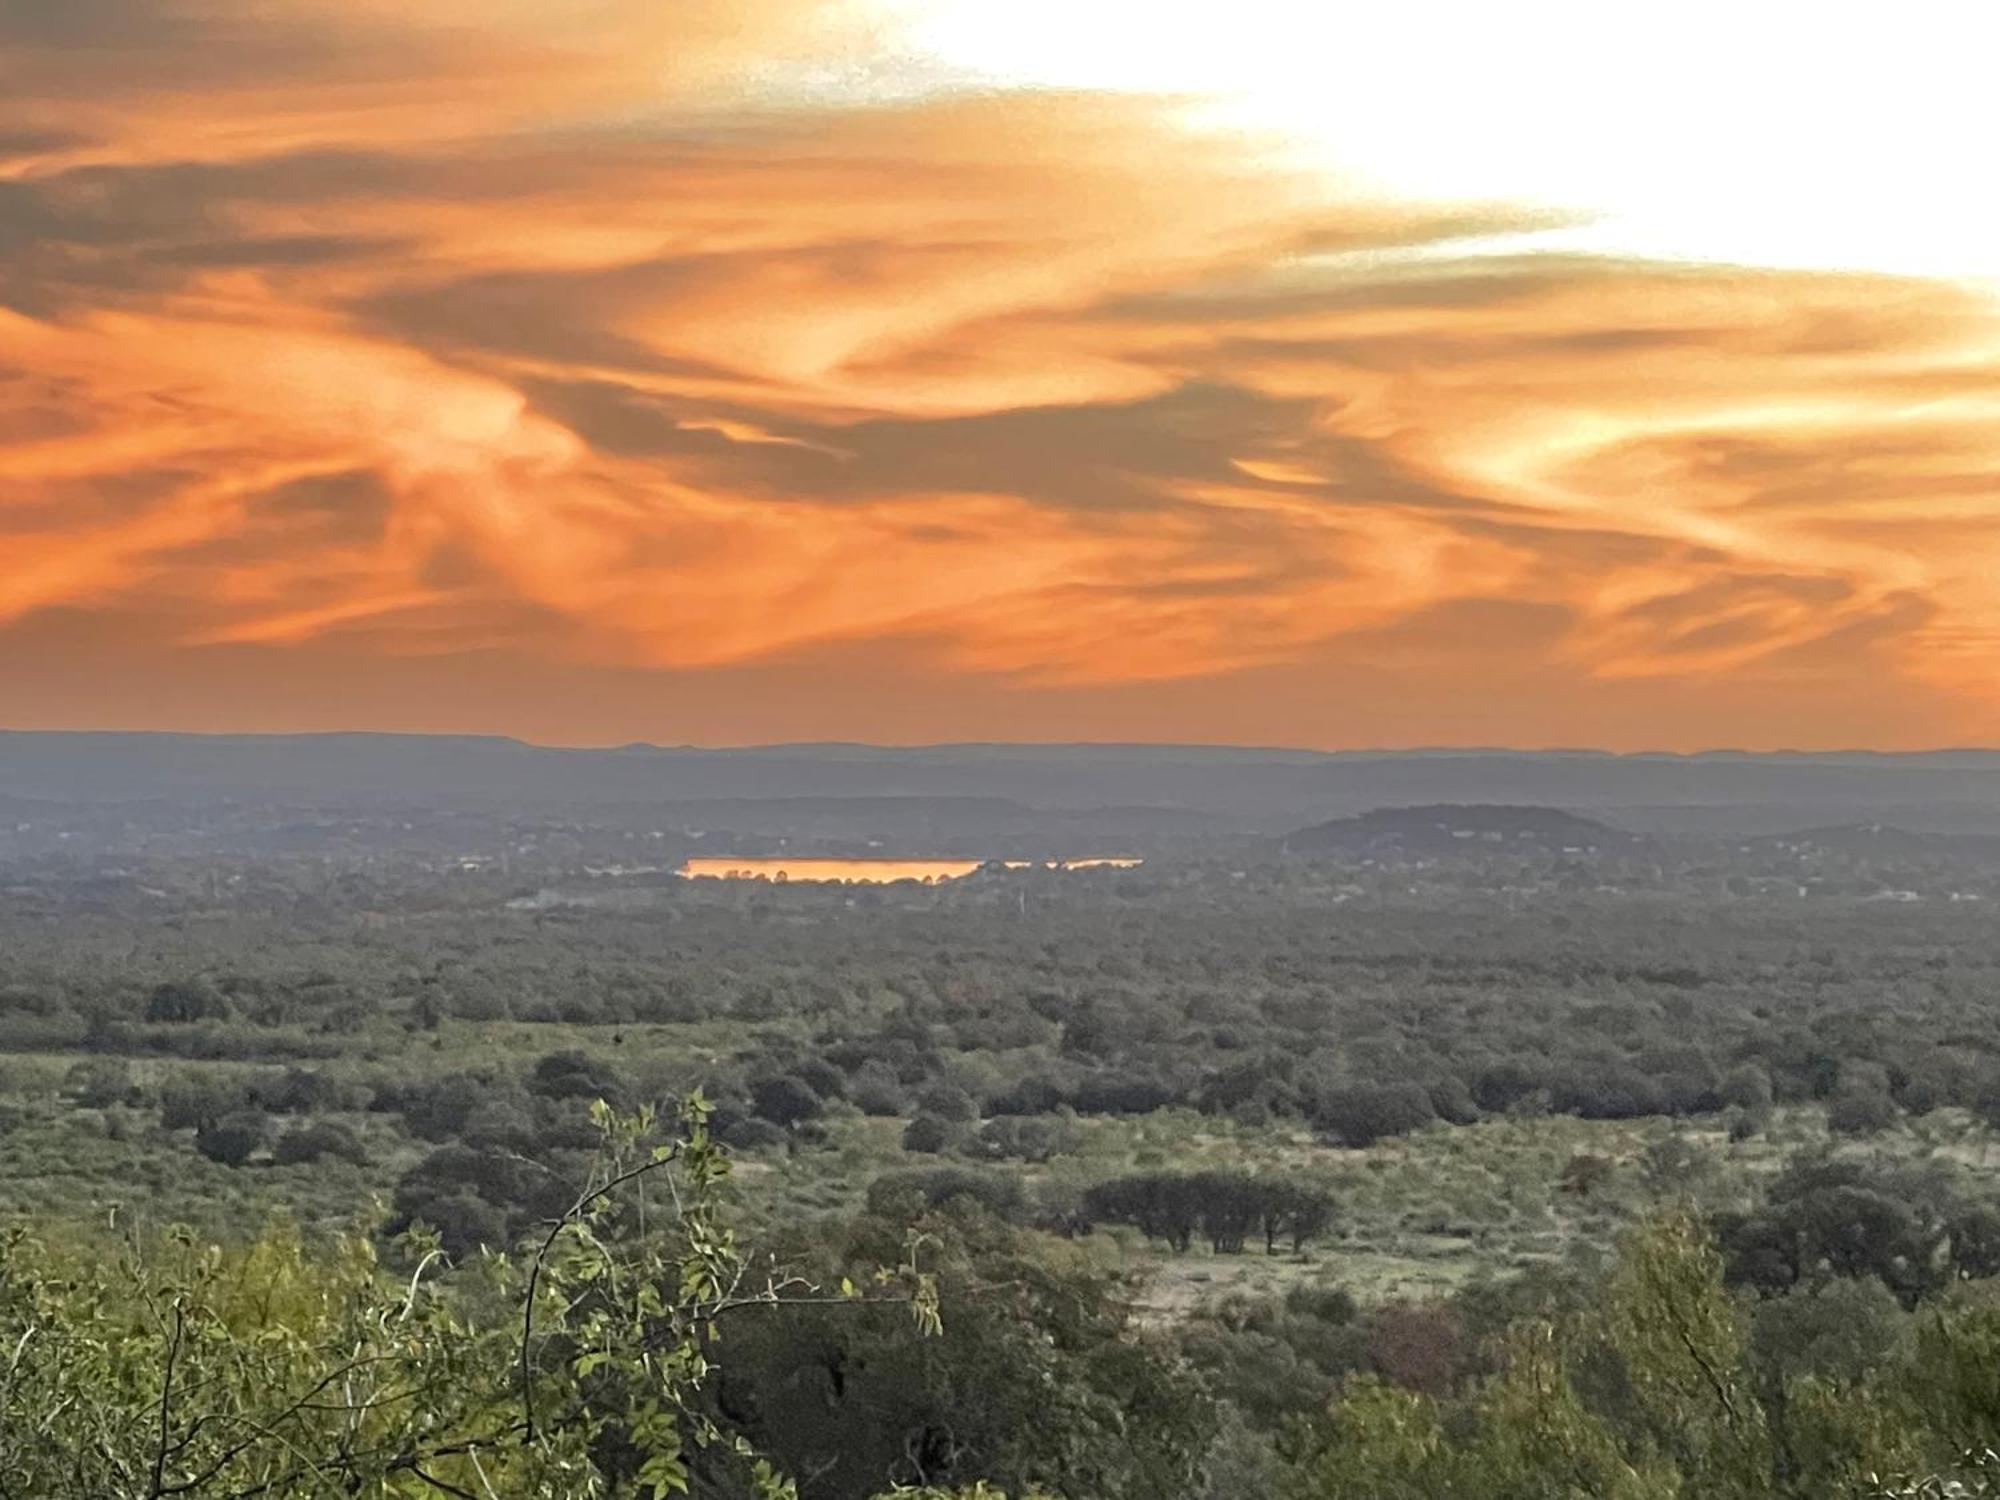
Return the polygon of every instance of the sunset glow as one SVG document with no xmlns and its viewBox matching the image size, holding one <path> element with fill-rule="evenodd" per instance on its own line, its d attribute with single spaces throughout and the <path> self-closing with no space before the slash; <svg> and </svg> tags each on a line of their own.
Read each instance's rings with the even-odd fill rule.
<svg viewBox="0 0 2000 1500">
<path fill-rule="evenodd" d="M 1266 0 L 1208 9 L 1081 3 L 437 0 L 80 0 L 0 11 L 0 722 L 12 727 L 484 730 L 558 742 L 1022 739 L 1896 747 L 2000 740 L 2000 222 L 1988 190 L 1996 22 L 1979 7 L 1917 4 L 1856 21 L 1807 7 L 1306 7 Z"/>
<path fill-rule="evenodd" d="M 930 858 L 926 859 L 869 858 L 703 857 L 686 860 L 677 872 L 688 878 L 880 884 L 913 881 L 928 884 L 960 879 L 982 868 L 986 861 L 975 859 Z M 1143 862 L 1136 858 L 1108 857 L 1066 860 L 1048 867 L 1069 870 L 1136 868 Z M 1034 862 L 1011 860 L 999 862 L 1012 869 L 1029 869 Z"/>
</svg>

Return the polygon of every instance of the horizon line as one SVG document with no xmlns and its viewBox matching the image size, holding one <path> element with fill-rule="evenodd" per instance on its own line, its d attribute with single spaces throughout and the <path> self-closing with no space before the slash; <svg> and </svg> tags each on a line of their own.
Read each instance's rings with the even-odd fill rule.
<svg viewBox="0 0 2000 1500">
<path fill-rule="evenodd" d="M 557 753 L 600 754 L 630 753 L 708 754 L 855 751 L 890 753 L 1083 750 L 1110 751 L 1176 751 L 1329 758 L 1470 757 L 1536 756 L 1690 760 L 1732 758 L 1872 758 L 1895 759 L 2000 755 L 2000 744 L 1945 744 L 1919 748 L 1888 749 L 1854 746 L 1820 748 L 1717 746 L 1688 750 L 1657 748 L 1622 750 L 1586 745 L 1423 744 L 1333 747 L 1180 740 L 1053 740 L 871 741 L 838 739 L 754 741 L 723 743 L 633 741 L 585 743 L 540 741 L 498 732 L 378 729 L 268 730 L 204 730 L 137 728 L 0 728 L 0 738 L 303 741 L 358 739 L 481 743 Z"/>
</svg>

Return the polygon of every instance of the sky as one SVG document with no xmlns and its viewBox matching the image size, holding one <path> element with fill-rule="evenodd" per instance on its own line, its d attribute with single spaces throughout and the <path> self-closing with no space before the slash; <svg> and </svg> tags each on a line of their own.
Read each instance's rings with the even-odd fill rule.
<svg viewBox="0 0 2000 1500">
<path fill-rule="evenodd" d="M 1911 747 L 2000 743 L 2000 204 L 1988 188 L 2000 9 L 1980 3 L 1725 4 L 1038 0 L 16 0 L 0 5 L 0 727 L 498 732 L 558 744 L 1147 739 L 1322 746 Z"/>
</svg>

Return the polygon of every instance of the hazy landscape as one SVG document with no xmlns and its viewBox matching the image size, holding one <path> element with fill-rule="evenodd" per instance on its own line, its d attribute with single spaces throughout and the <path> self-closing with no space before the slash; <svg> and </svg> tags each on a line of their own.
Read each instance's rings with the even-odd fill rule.
<svg viewBox="0 0 2000 1500">
<path fill-rule="evenodd" d="M 696 1406 L 826 1497 L 980 1478 L 1072 1496 L 1494 1494 L 1430 1469 L 1377 1489 L 1367 1414 L 1389 1401 L 1411 1420 L 1495 1423 L 1520 1371 L 1501 1351 L 1534 1319 L 1571 1330 L 1580 1400 L 1611 1400 L 1589 1360 L 1653 1358 L 1595 1320 L 1664 1290 L 1627 1283 L 1646 1255 L 1694 1256 L 1674 1276 L 1713 1274 L 1717 1344 L 1773 1441 L 1798 1441 L 1782 1399 L 1902 1400 L 1927 1339 L 1980 1337 L 2000 1233 L 2000 1052 L 1987 1034 L 2000 957 L 2000 839 L 1963 812 L 2000 773 L 2000 756 L 1299 755 L 1173 747 L 549 751 L 502 741 L 7 736 L 0 747 L 0 1216 L 100 1243 L 148 1243 L 177 1223 L 239 1247 L 262 1226 L 318 1255 L 349 1234 L 406 1276 L 429 1245 L 460 1266 L 541 1233 L 604 1150 L 592 1109 L 665 1111 L 698 1089 L 734 1172 L 713 1187 L 749 1255 L 814 1288 L 903 1262 L 936 1301 L 944 1332 L 925 1336 L 902 1311 L 772 1306 Z M 1081 1402 L 1060 1442 L 1118 1447 L 1116 1471 L 1056 1458 L 1033 1382 L 1055 1378 Z M 1862 1483 L 1845 1447 L 1798 1470 L 1822 1494 Z M 1652 1417 L 1611 1406 L 1601 1442 L 1639 1442 Z M 719 1456 L 690 1470 L 703 1494 L 737 1485 Z M 1164 1404 L 1142 1429 L 1101 1425 L 1138 1400 Z M 1672 1249 L 1689 1222 L 1715 1247 Z M 1515 800 L 1563 784 L 1567 804 Z"/>
</svg>

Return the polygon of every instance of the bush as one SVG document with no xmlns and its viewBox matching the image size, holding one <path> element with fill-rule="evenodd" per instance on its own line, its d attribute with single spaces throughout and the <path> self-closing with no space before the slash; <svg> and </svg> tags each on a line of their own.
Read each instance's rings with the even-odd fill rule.
<svg viewBox="0 0 2000 1500">
<path fill-rule="evenodd" d="M 163 1127 L 170 1130 L 201 1129 L 213 1125 L 225 1116 L 244 1109 L 249 1102 L 246 1090 L 237 1084 L 207 1075 L 175 1079 L 160 1089 L 160 1114 Z"/>
<path fill-rule="evenodd" d="M 1284 1297 L 1284 1310 L 1295 1316 L 1337 1326 L 1347 1325 L 1356 1318 L 1359 1310 L 1353 1295 L 1343 1288 L 1314 1286 L 1300 1283 L 1288 1289 Z"/>
<path fill-rule="evenodd" d="M 924 1209 L 938 1208 L 959 1199 L 970 1200 L 995 1217 L 1011 1223 L 1024 1223 L 1029 1211 L 1022 1185 L 1014 1178 L 967 1168 L 944 1166 L 883 1174 L 870 1185 L 866 1201 L 871 1214 L 894 1216 L 911 1208 Z"/>
<path fill-rule="evenodd" d="M 468 1073 L 444 1075 L 430 1082 L 414 1084 L 398 1091 L 395 1104 L 410 1132 L 426 1141 L 442 1141 L 461 1134 L 475 1110 L 489 1101 L 494 1091 L 492 1081 Z"/>
<path fill-rule="evenodd" d="M 354 1132 L 338 1122 L 324 1121 L 285 1132 L 273 1145 L 273 1161 L 286 1165 L 311 1163 L 330 1158 L 356 1165 L 366 1165 L 367 1152 Z"/>
<path fill-rule="evenodd" d="M 1611 1181 L 1615 1173 L 1615 1162 L 1604 1154 L 1587 1152 L 1573 1155 L 1567 1162 L 1559 1179 L 1558 1186 L 1560 1191 L 1578 1197 L 1588 1197 Z"/>
<path fill-rule="evenodd" d="M 198 980 L 166 982 L 156 986 L 149 997 L 144 1015 L 148 1023 L 185 1025 L 210 1020 L 227 1020 L 231 1013 L 228 1001 L 213 985 Z"/>
<path fill-rule="evenodd" d="M 1470 1124 L 1479 1120 L 1481 1112 L 1463 1080 L 1455 1074 L 1444 1074 L 1428 1083 L 1426 1091 L 1436 1116 L 1452 1124 Z"/>
<path fill-rule="evenodd" d="M 1547 1069 L 1540 1061 L 1509 1057 L 1497 1060 L 1483 1068 L 1473 1078 L 1470 1085 L 1471 1096 L 1480 1109 L 1496 1114 L 1506 1112 L 1518 1102 L 1545 1086 L 1547 1079 Z"/>
<path fill-rule="evenodd" d="M 1376 1084 L 1354 1083 L 1325 1088 L 1314 1104 L 1314 1124 L 1349 1147 L 1366 1147 L 1383 1138 L 1406 1134 L 1431 1122 L 1437 1116 L 1428 1090 L 1416 1084 Z"/>
<path fill-rule="evenodd" d="M 1743 1063 L 1726 1074 L 1721 1083 L 1720 1091 L 1723 1102 L 1747 1111 L 1768 1111 L 1773 1102 L 1773 1091 L 1770 1076 L 1765 1069 L 1753 1063 Z"/>
<path fill-rule="evenodd" d="M 1856 1136 L 1877 1134 L 1892 1125 L 1899 1115 L 1896 1106 L 1888 1094 L 1870 1089 L 1843 1090 L 1828 1103 L 1826 1114 L 1828 1129 L 1837 1134 Z"/>
<path fill-rule="evenodd" d="M 1551 1086 L 1552 1108 L 1555 1112 L 1572 1114 L 1584 1119 L 1623 1119 L 1638 1118 L 1667 1112 L 1667 1101 L 1659 1082 L 1627 1063 L 1598 1067 L 1587 1066 L 1559 1074 Z"/>
<path fill-rule="evenodd" d="M 991 1115 L 1037 1115 L 1052 1112 L 1065 1102 L 1065 1096 L 1061 1088 L 1047 1078 L 1029 1077 L 1022 1079 L 1009 1089 L 988 1098 L 986 1112 Z"/>
<path fill-rule="evenodd" d="M 920 1092 L 916 1101 L 920 1113 L 949 1123 L 966 1123 L 978 1118 L 979 1112 L 976 1102 L 966 1091 L 948 1083 L 938 1083 Z"/>
<path fill-rule="evenodd" d="M 256 1111 L 242 1110 L 202 1126 L 197 1130 L 194 1143 L 198 1151 L 210 1160 L 233 1167 L 242 1166 L 263 1146 L 267 1132 L 266 1117 Z"/>
<path fill-rule="evenodd" d="M 445 1251 L 455 1257 L 462 1258 L 484 1249 L 504 1250 L 512 1243 L 506 1216 L 495 1206 L 468 1192 L 461 1191 L 426 1201 L 412 1222 L 426 1224 L 436 1232 Z"/>
<path fill-rule="evenodd" d="M 1174 1092 L 1157 1079 L 1135 1075 L 1099 1073 L 1087 1076 L 1076 1086 L 1071 1101 L 1074 1110 L 1083 1114 L 1130 1115 L 1150 1113 L 1174 1103 Z"/>
<path fill-rule="evenodd" d="M 96 1109 L 135 1102 L 137 1097 L 130 1066 L 119 1059 L 89 1059 L 74 1064 L 65 1074 L 64 1087 L 78 1107 Z"/>
<path fill-rule="evenodd" d="M 935 1115 L 921 1114 L 911 1121 L 903 1133 L 902 1146 L 905 1151 L 924 1154 L 939 1154 L 949 1149 L 955 1134 L 951 1124 Z"/>
<path fill-rule="evenodd" d="M 609 1063 L 574 1049 L 545 1055 L 537 1061 L 526 1080 L 528 1092 L 548 1098 L 590 1101 L 601 1098 L 616 1106 L 624 1100 L 626 1089 L 623 1081 Z"/>
<path fill-rule="evenodd" d="M 427 1223 L 444 1233 L 447 1248 L 457 1255 L 484 1244 L 502 1248 L 533 1223 L 560 1216 L 573 1196 L 574 1163 L 558 1158 L 551 1162 L 529 1158 L 509 1150 L 483 1149 L 451 1143 L 432 1151 L 398 1180 L 393 1199 L 395 1214 L 387 1228 L 393 1233 L 415 1222 Z M 459 1201 L 469 1196 L 484 1206 L 475 1213 Z"/>
<path fill-rule="evenodd" d="M 823 1100 L 805 1083 L 794 1075 L 776 1075 L 757 1080 L 750 1085 L 751 1106 L 755 1114 L 777 1126 L 788 1127 L 816 1118 L 824 1111 Z"/>
<path fill-rule="evenodd" d="M 881 1118 L 900 1116 L 904 1108 L 903 1090 L 893 1071 L 875 1061 L 869 1061 L 855 1075 L 847 1087 L 848 1098 L 865 1115 Z"/>
<path fill-rule="evenodd" d="M 846 1081 L 838 1070 L 819 1058 L 810 1057 L 799 1060 L 791 1066 L 791 1073 L 823 1100 L 831 1100 L 843 1097 L 846 1092 Z"/>
<path fill-rule="evenodd" d="M 248 1097 L 257 1107 L 279 1114 L 304 1114 L 342 1108 L 348 1102 L 343 1089 L 324 1074 L 314 1070 L 293 1067 L 275 1075 L 260 1079 L 247 1090 Z"/>
<path fill-rule="evenodd" d="M 1004 1116 L 987 1121 L 976 1136 L 979 1153 L 993 1159 L 1042 1163 L 1075 1149 L 1075 1129 L 1067 1119 L 1055 1116 L 1029 1117 Z"/>
<path fill-rule="evenodd" d="M 531 1100 L 520 1094 L 500 1092 L 476 1106 L 465 1120 L 458 1138 L 467 1144 L 504 1149 L 530 1156 L 544 1145 L 563 1145 L 578 1149 L 593 1149 L 597 1140 L 595 1129 L 581 1110 L 561 1113 L 559 1119 L 538 1118 Z"/>
<path fill-rule="evenodd" d="M 710 1123 L 716 1139 L 733 1150 L 750 1151 L 775 1148 L 784 1144 L 787 1138 L 785 1130 L 767 1120 L 748 1115 L 734 1114 L 725 1119 L 718 1110 L 716 1119 Z"/>
<path fill-rule="evenodd" d="M 1461 1373 L 1468 1353 L 1463 1330 L 1455 1313 L 1446 1305 L 1392 1303 L 1375 1312 L 1367 1331 L 1367 1355 L 1376 1372 L 1399 1386 L 1432 1394 L 1445 1393 Z"/>
</svg>

